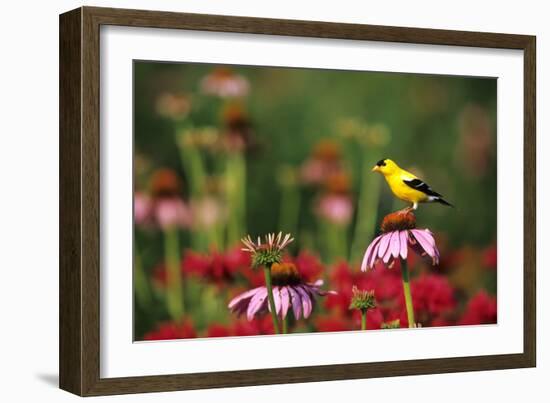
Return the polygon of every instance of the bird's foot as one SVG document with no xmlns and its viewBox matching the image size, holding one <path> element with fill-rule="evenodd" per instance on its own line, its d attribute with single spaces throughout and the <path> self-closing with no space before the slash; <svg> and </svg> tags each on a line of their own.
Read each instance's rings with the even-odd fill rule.
<svg viewBox="0 0 550 403">
<path fill-rule="evenodd" d="M 401 215 L 406 215 L 414 211 L 414 208 L 411 206 L 407 207 L 406 207 L 401 210 L 400 210 L 397 212 Z"/>
</svg>

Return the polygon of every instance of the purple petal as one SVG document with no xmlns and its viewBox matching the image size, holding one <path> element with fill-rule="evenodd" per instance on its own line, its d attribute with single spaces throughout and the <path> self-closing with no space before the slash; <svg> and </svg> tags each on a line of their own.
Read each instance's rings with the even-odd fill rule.
<svg viewBox="0 0 550 403">
<path fill-rule="evenodd" d="M 408 245 L 408 232 L 409 231 L 405 230 L 404 231 L 400 231 L 400 254 L 402 259 L 405 260 L 407 259 Z"/>
<path fill-rule="evenodd" d="M 264 287 L 263 286 L 255 288 L 240 294 L 231 300 L 228 305 L 228 308 L 231 309 L 237 304 L 241 301 L 245 299 L 250 298 L 259 290 Z"/>
<path fill-rule="evenodd" d="M 435 255 L 434 248 L 430 243 L 430 242 L 426 237 L 422 230 L 413 229 L 411 231 L 423 250 L 435 261 Z"/>
<path fill-rule="evenodd" d="M 392 233 L 387 233 L 382 236 L 378 250 L 377 254 L 379 258 L 383 258 L 385 255 L 387 251 L 392 235 Z"/>
<path fill-rule="evenodd" d="M 392 239 L 391 240 L 389 249 L 391 249 L 391 254 L 394 258 L 398 258 L 399 257 L 400 249 L 400 233 L 399 231 L 395 231 L 392 235 Z"/>
<path fill-rule="evenodd" d="M 361 271 L 366 271 L 368 267 L 368 264 L 367 264 L 370 259 L 370 255 L 373 251 L 375 246 L 377 245 L 381 238 L 381 236 L 378 236 L 371 242 L 366 251 L 363 258 L 361 266 Z"/>
<path fill-rule="evenodd" d="M 275 307 L 276 313 L 278 315 L 281 310 L 281 300 L 279 292 L 279 287 L 276 286 L 272 287 Z M 269 306 L 270 312 L 271 310 Z"/>
<path fill-rule="evenodd" d="M 267 290 L 265 287 L 261 287 L 261 288 L 252 298 L 248 306 L 247 313 L 247 318 L 250 322 L 254 317 L 254 315 L 264 307 L 266 303 L 267 299 Z"/>
<path fill-rule="evenodd" d="M 283 319 L 286 318 L 287 313 L 290 306 L 289 297 L 289 293 L 287 287 L 281 287 L 280 289 L 281 303 L 281 316 Z"/>
<path fill-rule="evenodd" d="M 288 286 L 288 290 L 290 294 L 291 298 L 291 303 L 293 310 L 294 316 L 296 320 L 299 320 L 302 314 L 302 303 L 301 298 L 299 294 L 292 286 Z"/>
<path fill-rule="evenodd" d="M 387 264 L 390 259 L 392 255 L 394 242 L 395 235 L 399 232 L 395 231 L 388 234 L 389 241 L 388 243 L 388 247 L 383 257 L 383 262 Z"/>
<path fill-rule="evenodd" d="M 308 318 L 312 311 L 312 301 L 310 296 L 307 291 L 300 286 L 296 286 L 295 288 L 296 290 L 299 294 L 301 298 L 302 302 L 303 314 L 304 318 Z"/>
<path fill-rule="evenodd" d="M 247 298 L 246 300 L 242 300 L 232 307 L 231 310 L 239 316 L 243 314 L 247 311 L 249 301 Z"/>
<path fill-rule="evenodd" d="M 382 241 L 383 234 L 380 238 L 379 242 L 374 246 L 369 260 L 368 263 L 367 267 L 372 268 L 373 268 L 375 263 L 378 258 L 378 254 Z"/>
</svg>

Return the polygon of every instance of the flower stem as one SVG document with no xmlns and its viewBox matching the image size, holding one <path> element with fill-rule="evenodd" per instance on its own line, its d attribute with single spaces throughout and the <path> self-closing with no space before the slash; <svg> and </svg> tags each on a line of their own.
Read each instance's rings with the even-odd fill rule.
<svg viewBox="0 0 550 403">
<path fill-rule="evenodd" d="M 180 260 L 178 228 L 168 228 L 163 231 L 164 233 L 165 261 L 167 276 L 167 282 L 166 301 L 168 311 L 173 320 L 177 321 L 180 320 L 184 312 L 183 293 L 183 287 L 179 264 Z"/>
<path fill-rule="evenodd" d="M 409 280 L 409 274 L 406 260 L 401 258 L 401 266 L 403 285 L 403 290 L 404 294 L 407 313 L 407 317 L 410 329 L 416 327 L 414 315 L 414 311 L 413 306 Z"/>
<path fill-rule="evenodd" d="M 244 156 L 241 152 L 237 152 L 228 156 L 227 160 L 226 169 L 225 184 L 227 195 L 229 211 L 229 219 L 227 231 L 227 241 L 230 246 L 237 242 L 242 234 L 246 232 L 246 160 Z"/>
<path fill-rule="evenodd" d="M 367 311 L 366 309 L 362 309 L 361 312 L 361 330 L 366 330 L 366 319 Z"/>
<path fill-rule="evenodd" d="M 273 293 L 271 277 L 271 271 L 270 267 L 264 266 L 264 273 L 266 286 L 267 290 L 268 300 L 269 306 L 274 327 L 275 333 L 278 334 L 280 333 L 279 327 L 279 323 L 274 300 Z"/>
<path fill-rule="evenodd" d="M 300 190 L 295 183 L 283 185 L 281 191 L 281 204 L 279 220 L 279 228 L 286 232 L 293 233 L 297 232 L 298 223 L 300 215 L 300 201 L 301 197 Z"/>
<path fill-rule="evenodd" d="M 287 319 L 282 317 L 281 319 L 282 325 L 282 332 L 283 334 L 287 334 L 288 332 L 288 324 Z"/>
<path fill-rule="evenodd" d="M 146 273 L 145 273 L 142 262 L 140 252 L 139 254 L 136 237 L 134 235 L 134 271 L 135 297 L 137 301 L 144 310 L 149 310 L 152 306 L 152 295 L 149 286 Z"/>
</svg>

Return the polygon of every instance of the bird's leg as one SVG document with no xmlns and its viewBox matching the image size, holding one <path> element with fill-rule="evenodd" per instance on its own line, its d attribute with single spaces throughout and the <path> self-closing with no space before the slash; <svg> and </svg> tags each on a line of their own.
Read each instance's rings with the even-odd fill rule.
<svg viewBox="0 0 550 403">
<path fill-rule="evenodd" d="M 416 210 L 418 206 L 418 203 L 414 202 L 412 206 L 410 206 L 406 207 L 399 211 L 399 214 L 405 215 L 412 212 Z"/>
</svg>

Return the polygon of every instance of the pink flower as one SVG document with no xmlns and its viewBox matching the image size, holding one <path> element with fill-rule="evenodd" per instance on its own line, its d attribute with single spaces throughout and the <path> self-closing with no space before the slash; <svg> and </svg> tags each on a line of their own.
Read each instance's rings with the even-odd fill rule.
<svg viewBox="0 0 550 403">
<path fill-rule="evenodd" d="M 380 261 L 388 267 L 392 267 L 395 261 L 401 259 L 406 260 L 409 247 L 422 256 L 426 255 L 431 257 L 433 266 L 439 264 L 439 252 L 432 232 L 427 229 L 415 229 L 416 221 L 412 213 L 406 213 L 398 212 L 387 215 L 384 219 L 382 225 L 383 233 L 372 241 L 365 252 L 361 267 L 361 271 L 365 271 L 369 268 L 373 268 L 375 264 Z"/>
<path fill-rule="evenodd" d="M 320 289 L 323 283 L 322 279 L 312 283 L 303 282 L 295 266 L 290 263 L 274 263 L 271 267 L 273 296 L 275 301 L 276 314 L 283 319 L 284 319 L 291 308 L 295 318 L 300 319 L 301 317 L 308 318 L 312 312 L 315 302 L 316 296 L 324 296 L 332 292 L 325 292 Z M 228 306 L 229 309 L 239 315 L 246 313 L 248 321 L 269 311 L 267 286 L 261 286 L 242 293 L 231 300 Z"/>
<path fill-rule="evenodd" d="M 151 213 L 152 207 L 152 203 L 150 198 L 142 193 L 136 192 L 134 195 L 134 220 L 137 225 L 141 225 L 145 224 L 149 220 Z"/>
<path fill-rule="evenodd" d="M 170 197 L 168 198 L 159 198 L 155 203 L 153 213 L 156 221 L 161 228 L 165 229 L 175 227 L 181 227 L 186 228 L 190 226 L 192 218 L 190 210 L 183 200 L 177 197 Z"/>
<path fill-rule="evenodd" d="M 220 201 L 213 197 L 208 196 L 201 199 L 191 201 L 191 208 L 193 219 L 193 225 L 195 228 L 208 229 L 213 227 L 224 219 L 226 214 L 224 207 Z"/>
<path fill-rule="evenodd" d="M 229 68 L 221 67 L 213 71 L 202 80 L 201 87 L 203 93 L 224 98 L 235 97 L 242 97 L 247 95 L 249 91 L 249 84 L 245 77 L 233 73 Z"/>
<path fill-rule="evenodd" d="M 320 197 L 317 208 L 317 214 L 328 221 L 338 225 L 348 225 L 353 215 L 353 204 L 351 199 L 348 195 L 331 194 Z"/>
</svg>

